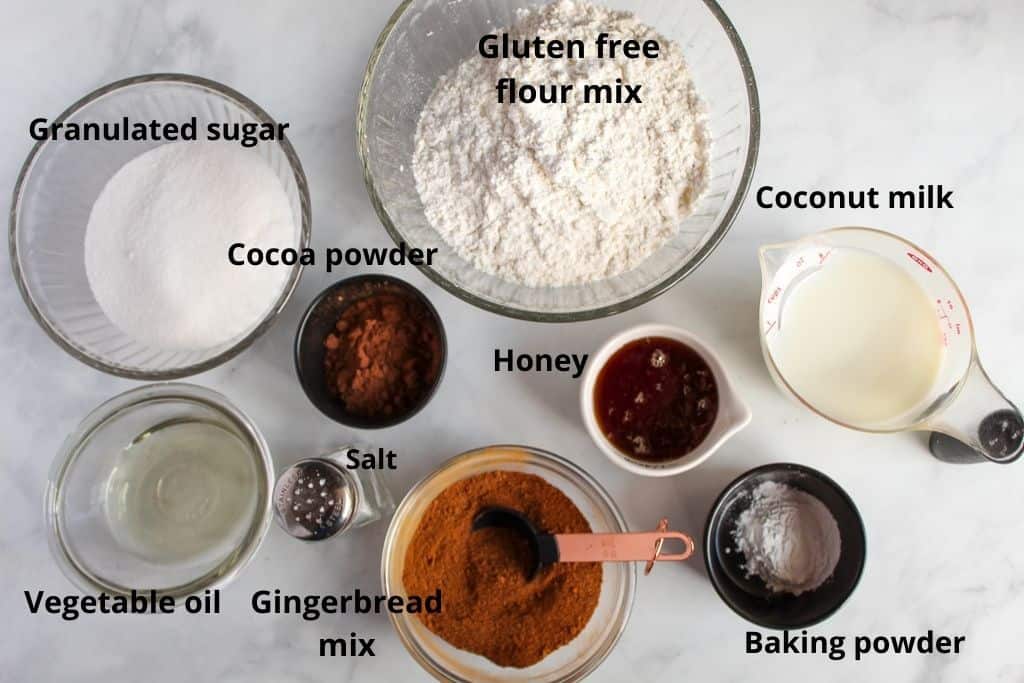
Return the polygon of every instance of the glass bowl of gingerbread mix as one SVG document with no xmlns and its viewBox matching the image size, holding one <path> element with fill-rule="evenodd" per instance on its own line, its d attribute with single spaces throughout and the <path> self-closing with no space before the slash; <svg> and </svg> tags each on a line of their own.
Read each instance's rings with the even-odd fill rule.
<svg viewBox="0 0 1024 683">
<path fill-rule="evenodd" d="M 454 457 L 413 487 L 399 506 L 388 530 L 382 557 L 382 584 L 388 596 L 440 596 L 440 611 L 390 615 L 403 644 L 418 663 L 437 680 L 486 682 L 495 681 L 578 681 L 594 671 L 615 646 L 625 628 L 633 601 L 636 583 L 635 567 L 627 563 L 555 563 L 532 574 L 529 550 L 518 535 L 504 528 L 474 529 L 474 518 L 486 508 L 503 507 L 519 510 L 547 533 L 621 533 L 627 529 L 621 514 L 601 485 L 580 468 L 555 454 L 524 446 L 489 446 Z"/>
<path fill-rule="evenodd" d="M 444 329 L 437 311 L 419 290 L 398 278 L 381 275 L 362 275 L 340 281 L 327 288 L 313 300 L 302 319 L 295 338 L 295 364 L 300 383 L 309 400 L 326 416 L 344 425 L 362 429 L 390 427 L 408 419 L 417 413 L 429 402 L 440 383 L 445 367 L 447 345 Z"/>
</svg>

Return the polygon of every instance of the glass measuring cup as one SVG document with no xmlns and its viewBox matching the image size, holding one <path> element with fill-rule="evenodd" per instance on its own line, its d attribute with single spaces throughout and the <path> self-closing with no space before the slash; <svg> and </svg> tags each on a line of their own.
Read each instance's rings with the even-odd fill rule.
<svg viewBox="0 0 1024 683">
<path fill-rule="evenodd" d="M 761 348 L 770 373 L 782 390 L 819 415 L 849 428 L 870 432 L 930 431 L 949 436 L 967 446 L 950 455 L 948 445 L 940 455 L 933 439 L 933 452 L 943 460 L 1011 462 L 1021 455 L 1024 444 L 1024 420 L 1019 409 L 1005 397 L 989 378 L 978 357 L 970 312 L 960 290 L 946 271 L 924 250 L 893 234 L 869 228 L 850 227 L 828 230 L 792 242 L 764 246 L 758 251 L 762 273 L 762 291 L 759 314 Z M 860 250 L 882 257 L 899 267 L 919 285 L 932 301 L 944 348 L 943 359 L 926 397 L 910 412 L 870 426 L 850 424 L 825 412 L 796 391 L 777 362 L 785 321 L 785 311 L 789 293 L 809 276 L 829 266 L 833 256 L 840 250 Z"/>
</svg>

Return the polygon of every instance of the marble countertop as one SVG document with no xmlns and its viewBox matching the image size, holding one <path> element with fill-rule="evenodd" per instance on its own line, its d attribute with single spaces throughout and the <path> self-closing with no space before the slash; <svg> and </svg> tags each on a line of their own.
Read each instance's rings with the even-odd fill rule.
<svg viewBox="0 0 1024 683">
<path fill-rule="evenodd" d="M 921 435 L 877 436 L 846 431 L 817 418 L 780 395 L 763 365 L 755 332 L 759 282 L 755 247 L 836 225 L 859 224 L 891 229 L 928 248 L 954 274 L 972 306 L 981 355 L 1006 394 L 1024 400 L 1020 352 L 1024 329 L 1020 171 L 1024 153 L 1024 101 L 1017 67 L 1024 62 L 1024 6 L 1009 0 L 846 0 L 827 2 L 721 0 L 752 54 L 763 104 L 763 141 L 754 186 L 839 189 L 943 183 L 957 191 L 955 210 L 764 211 L 749 199 L 728 237 L 705 265 L 669 293 L 633 312 L 599 321 L 553 327 L 502 319 L 456 300 L 410 269 L 401 273 L 427 292 L 448 324 L 452 360 L 440 394 L 418 419 L 387 432 L 387 445 L 403 454 L 395 485 L 398 495 L 452 454 L 489 443 L 524 442 L 568 455 L 606 485 L 634 528 L 652 524 L 665 513 L 677 527 L 699 535 L 711 502 L 726 483 L 753 466 L 778 460 L 809 464 L 833 476 L 856 500 L 867 527 L 869 557 L 861 584 L 843 610 L 813 632 L 828 635 L 966 635 L 960 655 L 879 655 L 834 663 L 821 655 L 745 655 L 746 624 L 717 598 L 699 561 L 662 568 L 640 582 L 633 616 L 620 643 L 591 680 L 654 680 L 1017 681 L 1024 677 L 1024 650 L 1018 646 L 1024 603 L 1024 523 L 1019 518 L 1024 466 L 950 466 L 930 458 Z M 266 587 L 292 592 L 378 591 L 382 524 L 328 543 L 302 547 L 274 527 L 253 563 L 224 594 L 224 614 L 214 617 L 89 617 L 73 623 L 28 613 L 22 591 L 74 592 L 49 555 L 41 502 L 52 458 L 65 436 L 94 405 L 136 384 L 92 371 L 54 346 L 30 317 L 9 274 L 0 283 L 4 333 L 0 338 L 0 485 L 6 522 L 0 529 L 0 681 L 291 681 L 424 680 L 384 617 L 347 617 L 310 624 L 293 617 L 254 617 L 247 606 L 251 592 Z M 29 148 L 28 121 L 54 115 L 87 91 L 121 77 L 153 71 L 186 71 L 228 83 L 292 125 L 290 134 L 310 180 L 317 244 L 342 233 L 353 245 L 390 245 L 368 202 L 354 145 L 356 100 L 367 56 L 394 2 L 311 0 L 300 2 L 65 2 L 13 3 L 0 30 L 0 54 L 7 65 L 0 79 L 0 187 L 10 188 Z M 577 382 L 553 376 L 496 374 L 491 370 L 493 347 L 511 345 L 522 351 L 587 352 L 625 326 L 651 321 L 681 324 L 716 347 L 754 411 L 753 423 L 711 460 L 686 476 L 656 480 L 627 475 L 595 450 L 577 416 Z M 311 410 L 293 379 L 289 344 L 302 307 L 330 278 L 310 269 L 277 325 L 242 357 L 192 380 L 227 393 L 264 431 L 279 467 L 348 439 L 348 433 Z M 376 658 L 330 659 L 317 656 L 318 637 L 352 631 L 378 639 Z"/>
</svg>

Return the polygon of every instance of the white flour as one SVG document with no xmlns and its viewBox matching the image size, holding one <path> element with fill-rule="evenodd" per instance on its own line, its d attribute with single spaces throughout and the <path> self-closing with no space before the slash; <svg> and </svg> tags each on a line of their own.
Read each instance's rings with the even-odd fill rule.
<svg viewBox="0 0 1024 683">
<path fill-rule="evenodd" d="M 790 593 L 796 595 L 816 589 L 832 575 L 840 556 L 841 540 L 837 523 L 830 512 L 820 500 L 804 492 L 786 485 L 769 481 L 761 484 L 753 491 L 751 504 L 739 517 L 734 534 L 737 549 L 745 556 L 745 569 L 748 576 L 759 576 L 772 591 Z"/>
<path fill-rule="evenodd" d="M 625 13 L 614 12 L 583 2 L 561 0 L 521 14 L 509 37 L 582 40 L 586 46 L 586 59 L 486 59 L 476 54 L 441 78 L 421 115 L 417 131 L 413 170 L 428 220 L 455 252 L 483 271 L 520 284 L 537 287 L 581 284 L 611 277 L 634 268 L 673 236 L 707 186 L 710 142 L 700 101 L 679 47 Z M 499 104 L 495 84 L 506 76 L 528 84 L 574 84 L 568 103 Z M 604 31 L 617 38 L 658 39 L 662 51 L 657 59 L 596 58 L 595 39 Z M 641 86 L 642 104 L 583 103 L 584 84 L 615 84 L 616 79 Z"/>
<path fill-rule="evenodd" d="M 85 236 L 85 263 L 89 284 L 102 310 L 118 328 L 137 341 L 164 350 L 208 350 L 249 331 L 269 310 L 285 287 L 290 268 L 267 266 L 235 266 L 228 262 L 228 248 L 238 241 L 250 247 L 296 247 L 297 230 L 285 190 L 274 172 L 255 152 L 225 143 L 203 142 L 180 142 L 162 145 L 129 161 L 109 180 L 92 208 Z"/>
</svg>

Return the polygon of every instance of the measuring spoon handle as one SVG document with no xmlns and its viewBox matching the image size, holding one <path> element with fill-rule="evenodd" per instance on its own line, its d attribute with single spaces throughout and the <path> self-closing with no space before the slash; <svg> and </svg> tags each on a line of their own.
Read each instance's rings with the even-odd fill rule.
<svg viewBox="0 0 1024 683">
<path fill-rule="evenodd" d="M 553 536 L 558 550 L 558 562 L 612 562 L 649 561 L 655 559 L 658 540 L 678 539 L 684 543 L 684 552 L 677 554 L 658 554 L 657 561 L 682 561 L 687 559 L 694 553 L 695 545 L 691 537 L 683 533 L 674 531 L 660 531 L 662 532 L 587 534 L 559 534 Z"/>
</svg>

